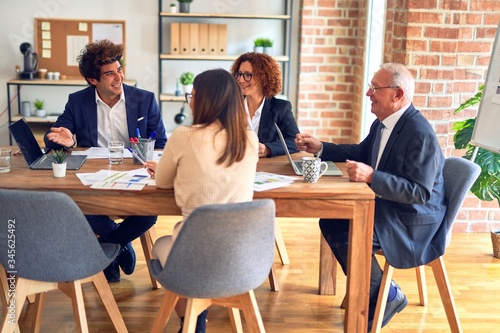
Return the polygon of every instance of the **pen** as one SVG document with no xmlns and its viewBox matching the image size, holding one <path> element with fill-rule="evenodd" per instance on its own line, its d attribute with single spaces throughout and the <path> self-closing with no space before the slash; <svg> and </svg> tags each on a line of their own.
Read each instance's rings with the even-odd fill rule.
<svg viewBox="0 0 500 333">
<path fill-rule="evenodd" d="M 143 164 L 143 165 L 147 163 L 141 158 L 129 147 L 127 147 L 127 148 L 139 162 Z M 147 169 L 154 173 L 155 171 L 152 169 L 148 167 Z"/>
<path fill-rule="evenodd" d="M 136 128 L 136 138 L 137 136 L 139 143 L 141 141 L 141 137 L 139 128 Z"/>
<path fill-rule="evenodd" d="M 150 140 L 152 140 L 156 135 L 156 131 L 153 131 L 150 136 L 149 139 Z"/>
<path fill-rule="evenodd" d="M 126 148 L 132 153 L 132 154 L 140 163 L 145 164 L 146 162 L 140 157 L 139 156 L 136 152 L 129 147 Z"/>
</svg>

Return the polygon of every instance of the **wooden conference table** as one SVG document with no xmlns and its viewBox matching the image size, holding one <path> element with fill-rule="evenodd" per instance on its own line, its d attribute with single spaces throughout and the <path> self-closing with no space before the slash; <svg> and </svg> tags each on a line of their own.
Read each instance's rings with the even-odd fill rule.
<svg viewBox="0 0 500 333">
<path fill-rule="evenodd" d="M 370 278 L 372 236 L 373 232 L 374 194 L 366 184 L 350 182 L 346 175 L 344 163 L 338 163 L 339 168 L 345 173 L 343 177 L 324 176 L 315 184 L 304 183 L 301 177 L 290 186 L 254 193 L 254 199 L 270 198 L 275 201 L 277 217 L 332 218 L 350 219 L 350 239 L 347 287 L 348 303 L 346 310 L 344 332 L 367 332 L 368 301 Z M 96 190 L 82 184 L 75 174 L 77 172 L 85 173 L 98 171 L 102 169 L 123 170 L 131 170 L 140 166 L 132 164 L 132 159 L 125 159 L 123 164 L 110 166 L 107 159 L 88 159 L 78 172 L 68 170 L 65 178 L 54 178 L 51 170 L 29 170 L 22 156 L 16 154 L 12 159 L 12 168 L 10 173 L 0 174 L 0 188 L 9 189 L 60 191 L 68 194 L 86 214 L 102 214 L 119 216 L 134 215 L 182 215 L 175 203 L 173 190 L 161 190 L 149 185 L 141 191 L 111 190 Z M 334 265 L 333 256 L 329 248 L 322 242 L 321 250 L 319 286 L 320 294 L 333 294 L 333 275 Z M 286 175 L 295 176 L 285 156 L 260 159 L 257 170 Z M 294 154 L 295 159 L 309 154 Z M 12 147 L 13 152 L 17 151 L 17 147 Z"/>
</svg>

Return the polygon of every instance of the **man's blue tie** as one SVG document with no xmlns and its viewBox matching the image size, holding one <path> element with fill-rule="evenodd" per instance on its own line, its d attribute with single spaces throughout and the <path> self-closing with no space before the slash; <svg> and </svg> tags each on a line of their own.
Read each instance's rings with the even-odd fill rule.
<svg viewBox="0 0 500 333">
<path fill-rule="evenodd" d="M 377 160 L 379 152 L 381 139 L 382 133 L 383 128 L 385 128 L 384 124 L 381 121 L 377 127 L 374 143 L 372 148 L 371 163 L 372 168 L 374 169 L 376 168 Z"/>
</svg>

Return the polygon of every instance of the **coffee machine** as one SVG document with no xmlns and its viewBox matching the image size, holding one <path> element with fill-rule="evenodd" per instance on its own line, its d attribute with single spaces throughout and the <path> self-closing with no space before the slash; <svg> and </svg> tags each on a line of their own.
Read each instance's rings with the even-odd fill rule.
<svg viewBox="0 0 500 333">
<path fill-rule="evenodd" d="M 20 45 L 20 50 L 24 57 L 24 70 L 19 74 L 21 79 L 34 79 L 38 76 L 36 69 L 38 61 L 38 56 L 36 52 L 32 52 L 32 44 L 25 42 Z"/>
</svg>

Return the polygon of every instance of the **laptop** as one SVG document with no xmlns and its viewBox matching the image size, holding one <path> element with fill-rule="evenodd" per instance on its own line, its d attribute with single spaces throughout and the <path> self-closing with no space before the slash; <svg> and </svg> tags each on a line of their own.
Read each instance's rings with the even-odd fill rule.
<svg viewBox="0 0 500 333">
<path fill-rule="evenodd" d="M 36 140 L 34 135 L 25 119 L 23 118 L 9 126 L 9 129 L 30 169 L 35 170 L 47 170 L 52 169 L 52 163 L 54 160 L 51 154 L 44 153 Z M 68 170 L 78 170 L 87 158 L 87 155 L 68 155 L 66 159 Z"/>
<path fill-rule="evenodd" d="M 275 127 L 276 127 L 279 138 L 285 151 L 289 161 L 296 175 L 303 175 L 302 168 L 302 161 L 300 160 L 293 160 L 289 151 L 286 144 L 285 140 L 281 131 L 277 124 L 275 123 Z M 334 163 L 330 161 L 325 161 L 328 165 L 328 169 L 324 175 L 335 176 L 342 176 L 343 174 L 342 173 Z"/>
</svg>

